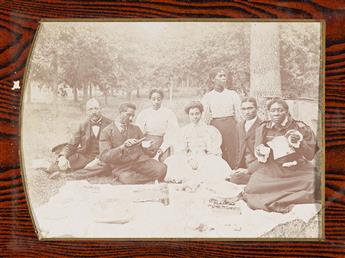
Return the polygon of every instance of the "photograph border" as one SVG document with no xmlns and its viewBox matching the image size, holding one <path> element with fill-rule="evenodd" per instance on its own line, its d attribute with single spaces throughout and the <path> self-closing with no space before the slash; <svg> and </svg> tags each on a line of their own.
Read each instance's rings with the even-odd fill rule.
<svg viewBox="0 0 345 258">
<path fill-rule="evenodd" d="M 64 18 L 60 19 L 50 18 L 43 18 L 38 22 L 38 26 L 35 33 L 25 65 L 25 69 L 23 79 L 23 91 L 20 97 L 19 126 L 19 135 L 22 135 L 23 125 L 23 118 L 24 98 L 27 86 L 33 52 L 35 48 L 38 34 L 39 35 L 43 22 L 59 22 L 63 23 L 68 22 L 130 22 L 197 22 L 278 22 L 316 22 L 320 23 L 320 60 L 319 83 L 319 89 L 318 136 L 320 150 L 320 165 L 317 169 L 321 169 L 321 205 L 319 226 L 320 237 L 316 238 L 235 238 L 231 237 L 223 238 L 200 238 L 196 237 L 188 238 L 166 238 L 162 237 L 154 238 L 117 238 L 72 238 L 68 237 L 50 238 L 46 238 L 41 236 L 35 221 L 31 205 L 28 194 L 28 181 L 26 177 L 23 146 L 23 139 L 20 137 L 19 155 L 20 171 L 25 198 L 29 212 L 31 221 L 33 225 L 36 235 L 40 241 L 91 241 L 168 241 L 201 241 L 216 242 L 220 241 L 233 242 L 251 242 L 255 241 L 262 242 L 304 242 L 302 241 L 318 242 L 326 240 L 325 235 L 325 185 L 326 181 L 325 176 L 326 168 L 325 163 L 326 159 L 325 154 L 326 145 L 325 124 L 325 75 L 326 53 L 326 23 L 324 19 L 257 19 L 245 18 L 241 19 L 235 18 L 93 18 L 89 19 L 81 18 Z"/>
</svg>

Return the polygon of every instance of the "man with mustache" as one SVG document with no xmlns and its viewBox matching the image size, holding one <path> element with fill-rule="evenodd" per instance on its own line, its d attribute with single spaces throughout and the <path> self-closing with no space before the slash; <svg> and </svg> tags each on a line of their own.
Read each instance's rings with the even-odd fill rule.
<svg viewBox="0 0 345 258">
<path fill-rule="evenodd" d="M 247 184 L 251 174 L 248 170 L 248 168 L 254 164 L 256 160 L 255 153 L 254 155 L 255 135 L 256 130 L 262 122 L 257 115 L 258 108 L 256 99 L 252 97 L 247 97 L 242 100 L 241 105 L 241 111 L 243 119 L 238 125 L 238 129 L 239 149 L 237 162 L 235 168 L 234 174 L 230 176 L 229 181 L 236 184 Z"/>
<path fill-rule="evenodd" d="M 136 106 L 130 103 L 122 103 L 119 108 L 119 113 L 115 120 L 102 130 L 99 142 L 99 160 L 93 166 L 75 171 L 71 176 L 72 179 L 83 179 L 102 175 L 113 177 L 114 181 L 123 184 L 143 184 L 157 181 L 161 182 L 164 180 L 167 170 L 166 165 L 150 157 L 148 150 L 151 147 L 152 141 L 146 141 L 140 128 L 132 123 L 135 114 Z"/>
<path fill-rule="evenodd" d="M 92 98 L 86 104 L 87 119 L 79 125 L 77 130 L 74 133 L 70 141 L 62 145 L 56 146 L 52 151 L 58 154 L 58 159 L 45 171 L 51 175 L 51 179 L 60 174 L 59 171 L 73 171 L 84 168 L 92 167 L 93 165 L 98 163 L 99 145 L 99 138 L 102 130 L 111 123 L 110 119 L 102 115 L 100 104 L 96 99 Z"/>
<path fill-rule="evenodd" d="M 132 123 L 134 116 L 135 116 L 136 106 L 130 103 L 122 103 L 119 108 L 119 115 L 115 120 L 115 121 L 105 128 L 101 135 L 100 142 L 100 160 L 106 165 L 106 169 L 110 168 L 112 174 L 115 180 L 123 184 L 142 184 L 157 181 L 161 182 L 164 180 L 167 170 L 166 165 L 150 157 L 148 151 L 153 141 L 144 141 L 144 136 L 140 128 Z"/>
</svg>

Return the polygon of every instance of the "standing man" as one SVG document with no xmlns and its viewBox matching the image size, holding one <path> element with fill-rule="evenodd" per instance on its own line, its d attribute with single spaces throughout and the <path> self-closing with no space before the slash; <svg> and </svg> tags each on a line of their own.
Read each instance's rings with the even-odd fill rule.
<svg viewBox="0 0 345 258">
<path fill-rule="evenodd" d="M 55 172 L 72 170 L 73 171 L 87 167 L 91 167 L 98 162 L 99 146 L 99 138 L 102 130 L 111 123 L 111 120 L 102 115 L 100 104 L 96 99 L 93 98 L 87 101 L 86 106 L 87 119 L 79 125 L 77 130 L 73 134 L 72 138 L 68 143 L 55 147 L 52 151 L 58 154 L 57 160 L 48 168 L 46 172 L 51 174 Z"/>
<path fill-rule="evenodd" d="M 257 127 L 263 122 L 258 118 L 257 113 L 258 109 L 256 99 L 251 97 L 247 97 L 242 100 L 241 107 L 241 112 L 244 119 L 243 121 L 239 122 L 238 126 L 239 148 L 238 158 L 236 164 L 234 173 L 228 180 L 233 183 L 240 184 L 247 184 L 251 174 L 248 170 L 249 167 L 255 163 L 256 159 L 254 150 L 255 140 L 255 132 Z"/>
<path fill-rule="evenodd" d="M 132 121 L 135 114 L 136 106 L 130 103 L 122 103 L 119 108 L 119 116 L 108 126 L 102 131 L 100 139 L 100 158 L 101 162 L 111 169 L 113 176 L 120 182 L 124 184 L 142 184 L 156 181 L 154 180 L 163 181 L 167 171 L 166 165 L 158 161 L 151 158 L 146 154 L 147 150 L 151 145 L 152 141 L 145 141 L 145 139 L 142 132 L 138 126 L 132 124 Z"/>
<path fill-rule="evenodd" d="M 225 70 L 221 68 L 213 68 L 210 72 L 209 77 L 213 85 L 213 90 L 205 94 L 202 100 L 202 102 L 205 108 L 205 114 L 206 122 L 209 122 L 218 129 L 222 136 L 222 143 L 221 147 L 223 160 L 226 160 L 230 167 L 234 168 L 236 164 L 237 144 L 237 131 L 236 120 L 239 116 L 239 109 L 241 101 L 239 95 L 233 90 L 229 90 L 225 88 L 227 80 Z"/>
</svg>

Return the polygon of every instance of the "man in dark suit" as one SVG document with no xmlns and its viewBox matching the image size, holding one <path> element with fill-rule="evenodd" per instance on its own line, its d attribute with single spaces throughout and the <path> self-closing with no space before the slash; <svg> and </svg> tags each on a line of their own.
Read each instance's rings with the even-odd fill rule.
<svg viewBox="0 0 345 258">
<path fill-rule="evenodd" d="M 115 180 L 123 184 L 142 184 L 156 181 L 163 181 L 167 171 L 166 165 L 150 157 L 147 149 L 151 146 L 152 142 L 146 141 L 141 130 L 138 126 L 132 124 L 132 121 L 135 114 L 136 106 L 130 103 L 122 103 L 119 108 L 119 116 L 101 132 L 99 147 L 100 153 L 99 157 L 100 161 L 97 165 L 89 168 L 76 171 L 73 176 L 74 179 L 82 179 L 86 177 L 95 176 L 101 174 L 108 175 L 112 174 Z"/>
<path fill-rule="evenodd" d="M 256 98 L 248 97 L 242 100 L 241 105 L 241 110 L 244 120 L 238 124 L 239 150 L 234 174 L 229 178 L 229 181 L 238 184 L 246 184 L 250 178 L 250 174 L 248 171 L 249 167 L 255 164 L 256 158 L 254 154 L 255 134 L 256 129 L 260 125 L 262 121 L 258 118 L 257 113 L 257 103 L 255 99 Z"/>
<path fill-rule="evenodd" d="M 58 157 L 56 161 L 48 168 L 46 172 L 51 173 L 52 177 L 59 174 L 53 172 L 70 170 L 72 171 L 93 166 L 94 164 L 98 163 L 99 145 L 99 138 L 102 130 L 111 123 L 111 120 L 102 115 L 99 102 L 95 99 L 90 99 L 86 104 L 87 119 L 79 125 L 69 142 L 58 147 L 53 148 L 53 151 L 57 153 Z"/>
</svg>

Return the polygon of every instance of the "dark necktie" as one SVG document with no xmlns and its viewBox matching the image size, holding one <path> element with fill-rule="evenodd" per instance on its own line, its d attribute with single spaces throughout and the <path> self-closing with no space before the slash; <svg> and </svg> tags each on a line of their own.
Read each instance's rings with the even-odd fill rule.
<svg viewBox="0 0 345 258">
<path fill-rule="evenodd" d="M 125 136 L 127 132 L 127 125 L 125 124 L 120 124 L 120 133 Z"/>
</svg>

